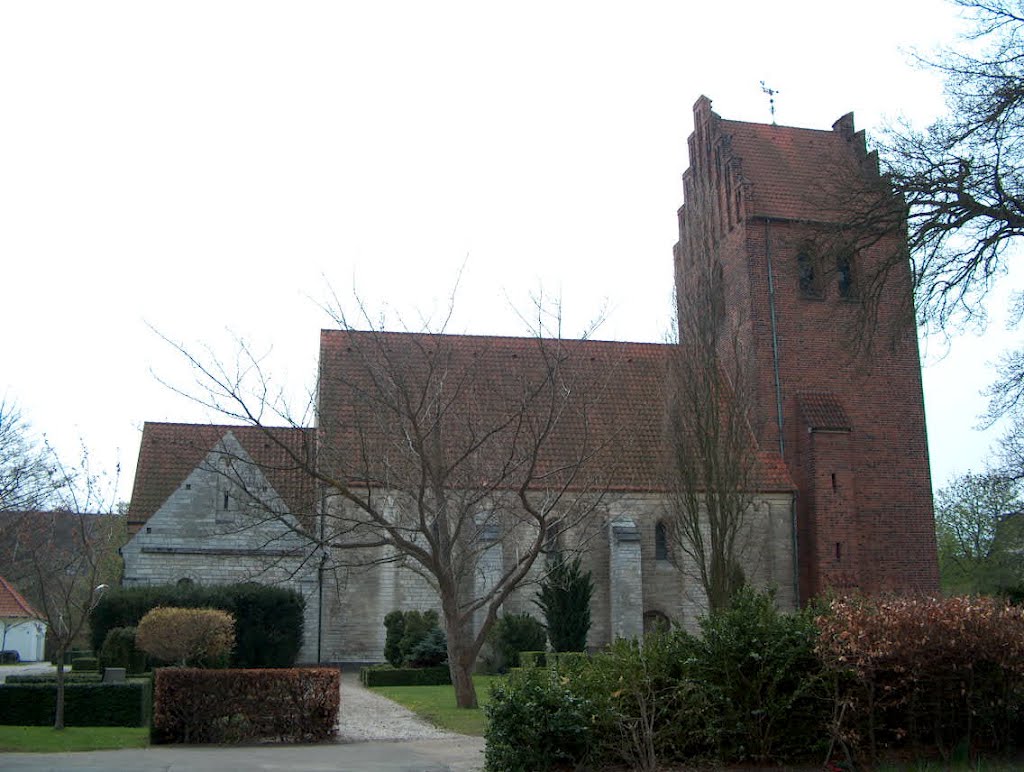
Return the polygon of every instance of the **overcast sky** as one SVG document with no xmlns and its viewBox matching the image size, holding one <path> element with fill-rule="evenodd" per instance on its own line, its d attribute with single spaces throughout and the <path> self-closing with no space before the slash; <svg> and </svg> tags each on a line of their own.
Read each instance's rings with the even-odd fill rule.
<svg viewBox="0 0 1024 772">
<path fill-rule="evenodd" d="M 912 65 L 910 54 L 955 42 L 955 10 L 941 0 L 689 3 L 514 2 L 77 2 L 0 3 L 0 321 L 4 338 L 0 390 L 66 453 L 83 437 L 98 464 L 122 466 L 121 498 L 129 497 L 143 421 L 201 421 L 212 417 L 160 384 L 154 374 L 188 387 L 180 356 L 153 332 L 230 357 L 235 334 L 268 351 L 273 372 L 295 391 L 312 382 L 328 287 L 347 299 L 353 292 L 412 328 L 443 307 L 463 265 L 452 332 L 523 334 L 514 307 L 527 308 L 537 290 L 563 302 L 566 335 L 575 334 L 606 309 L 599 338 L 660 342 L 669 328 L 672 248 L 694 100 L 705 93 L 723 118 L 770 122 L 762 80 L 775 90 L 778 123 L 826 129 L 846 111 L 870 134 L 902 113 L 923 125 L 942 110 L 941 83 Z M 925 389 L 934 480 L 939 486 L 954 472 L 979 467 L 992 438 L 973 431 L 989 369 L 1006 337 L 997 318 L 986 335 L 926 346 Z"/>
</svg>

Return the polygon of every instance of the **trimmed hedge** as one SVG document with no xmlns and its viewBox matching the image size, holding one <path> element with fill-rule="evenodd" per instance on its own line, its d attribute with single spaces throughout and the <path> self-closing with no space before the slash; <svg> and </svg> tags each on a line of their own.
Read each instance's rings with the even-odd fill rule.
<svg viewBox="0 0 1024 772">
<path fill-rule="evenodd" d="M 388 686 L 412 686 L 445 685 L 451 684 L 451 678 L 448 666 L 443 666 L 424 668 L 395 668 L 389 665 L 379 665 L 370 667 L 365 667 L 360 670 L 360 681 L 365 687 Z"/>
<path fill-rule="evenodd" d="M 519 654 L 520 668 L 526 668 L 543 667 L 547 665 L 547 653 L 544 651 L 521 651 Z M 552 658 L 551 663 L 554 664 L 554 658 Z"/>
<path fill-rule="evenodd" d="M 99 668 L 99 660 L 95 657 L 90 656 L 88 657 L 77 657 L 72 660 L 71 665 L 73 671 L 84 672 L 98 672 Z"/>
<path fill-rule="evenodd" d="M 136 727 L 145 726 L 150 698 L 148 678 L 122 684 L 78 683 L 66 683 L 64 692 L 65 702 L 65 726 L 113 726 Z M 55 717 L 56 683 L 21 683 L 0 685 L 0 714 L 5 725 L 26 726 L 41 726 L 52 725 Z"/>
<path fill-rule="evenodd" d="M 237 668 L 292 667 L 302 645 L 305 601 L 299 593 L 285 588 L 246 583 L 242 584 L 182 587 L 167 585 L 122 588 L 105 592 L 90 616 L 91 635 L 94 648 L 99 651 L 109 631 L 114 628 L 135 626 L 149 610 L 158 606 L 190 608 L 215 608 L 230 612 L 235 618 L 236 645 L 229 666 Z"/>
<path fill-rule="evenodd" d="M 271 739 L 294 742 L 315 742 L 332 738 L 336 734 L 340 695 L 340 671 L 331 668 L 253 669 L 212 670 L 190 668 L 162 668 L 155 671 L 152 741 L 158 743 L 227 743 Z"/>
<path fill-rule="evenodd" d="M 5 684 L 21 684 L 44 683 L 55 684 L 57 680 L 57 672 L 49 672 L 45 673 L 15 674 L 7 676 L 5 680 Z M 76 683 L 100 683 L 103 677 L 99 672 L 73 672 L 65 671 L 64 676 L 65 684 Z"/>
</svg>

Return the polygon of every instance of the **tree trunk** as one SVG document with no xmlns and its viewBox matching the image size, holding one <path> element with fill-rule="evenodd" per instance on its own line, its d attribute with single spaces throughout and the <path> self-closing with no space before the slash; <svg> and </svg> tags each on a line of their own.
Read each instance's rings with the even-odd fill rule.
<svg viewBox="0 0 1024 772">
<path fill-rule="evenodd" d="M 64 705 L 64 660 L 66 647 L 60 646 L 57 650 L 57 677 L 54 728 L 56 730 L 62 730 L 65 728 Z"/>
<path fill-rule="evenodd" d="M 476 658 L 476 651 L 472 649 L 473 632 L 471 623 L 460 623 L 456 600 L 450 597 L 442 597 L 442 608 L 445 618 L 449 666 L 452 683 L 454 687 L 457 707 L 471 709 L 479 707 L 472 677 L 472 673 Z"/>
<path fill-rule="evenodd" d="M 452 681 L 455 691 L 457 707 L 471 709 L 478 707 L 477 695 L 472 678 L 473 662 L 472 657 L 467 661 L 464 655 L 454 657 L 449 653 L 449 664 Z"/>
</svg>

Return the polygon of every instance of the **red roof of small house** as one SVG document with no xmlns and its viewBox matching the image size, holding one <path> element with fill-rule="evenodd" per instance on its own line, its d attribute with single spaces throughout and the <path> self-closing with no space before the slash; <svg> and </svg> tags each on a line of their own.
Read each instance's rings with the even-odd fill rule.
<svg viewBox="0 0 1024 772">
<path fill-rule="evenodd" d="M 314 489 L 312 479 L 301 471 L 301 465 L 295 459 L 312 458 L 312 431 L 308 429 L 285 427 L 264 428 L 248 426 L 214 425 L 147 422 L 144 426 L 128 518 L 129 529 L 134 532 L 153 515 L 195 469 L 199 467 L 220 441 L 230 432 L 259 467 L 293 514 L 308 514 L 313 511 Z"/>
<path fill-rule="evenodd" d="M 0 618 L 41 618 L 41 616 L 27 601 L 4 577 L 0 576 Z"/>
</svg>

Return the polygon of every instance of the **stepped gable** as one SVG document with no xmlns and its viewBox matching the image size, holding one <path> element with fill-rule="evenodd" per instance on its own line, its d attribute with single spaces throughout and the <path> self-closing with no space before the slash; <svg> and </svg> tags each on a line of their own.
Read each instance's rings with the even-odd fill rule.
<svg viewBox="0 0 1024 772">
<path fill-rule="evenodd" d="M 373 418 L 374 401 L 380 393 L 425 393 L 428 379 L 448 378 L 444 393 L 454 402 L 449 429 L 466 433 L 497 425 L 510 411 L 508 398 L 542 382 L 553 358 L 559 358 L 560 378 L 571 393 L 540 455 L 537 488 L 546 474 L 554 477 L 582 453 L 593 456 L 586 485 L 597 485 L 595 469 L 603 487 L 620 491 L 665 491 L 668 450 L 665 440 L 666 412 L 665 379 L 672 347 L 664 344 L 410 333 L 323 330 L 321 334 L 320 413 L 320 461 L 352 479 L 384 480 L 395 473 L 394 465 L 385 470 L 379 460 L 396 458 L 387 446 L 399 432 L 382 417 Z M 763 491 L 790 491 L 794 487 L 781 460 L 760 451 L 756 487 Z M 552 402 L 541 399 L 528 412 L 533 420 Z M 502 445 L 498 441 L 489 451 L 498 451 Z"/>
<path fill-rule="evenodd" d="M 313 512 L 314 507 L 314 485 L 309 475 L 302 472 L 288 451 L 300 457 L 312 459 L 313 432 L 308 429 L 285 427 L 264 428 L 244 426 L 147 422 L 144 426 L 128 518 L 128 526 L 131 533 L 136 532 L 199 465 L 229 431 L 253 459 L 292 512 L 297 514 Z"/>
<path fill-rule="evenodd" d="M 877 152 L 867 152 L 864 130 L 855 131 L 853 113 L 848 113 L 834 123 L 830 131 L 723 119 L 711 110 L 711 101 L 702 96 L 695 105 L 695 131 L 690 144 L 692 170 L 699 171 L 703 163 L 715 174 L 716 187 L 734 199 L 724 204 L 737 216 L 808 222 L 841 223 L 848 221 L 853 190 L 863 191 L 866 180 L 880 180 Z"/>
</svg>

